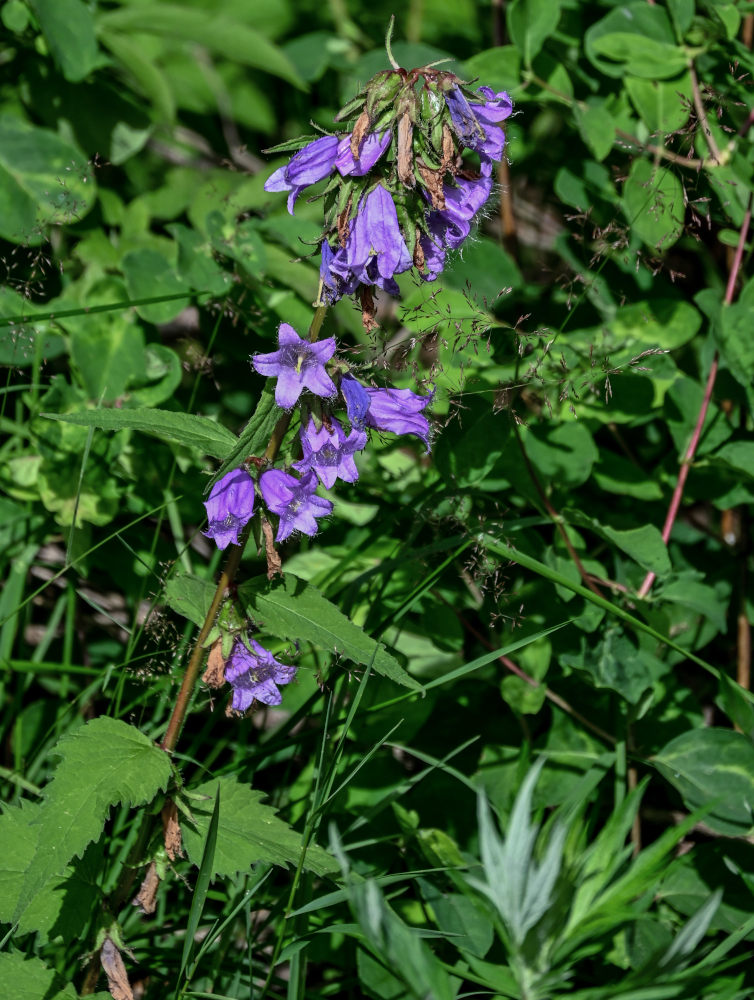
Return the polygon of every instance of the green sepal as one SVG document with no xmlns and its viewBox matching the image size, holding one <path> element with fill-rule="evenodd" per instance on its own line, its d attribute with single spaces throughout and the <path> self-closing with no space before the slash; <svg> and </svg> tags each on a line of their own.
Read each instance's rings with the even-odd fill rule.
<svg viewBox="0 0 754 1000">
<path fill-rule="evenodd" d="M 339 122 L 344 121 L 358 116 L 363 109 L 367 96 L 366 91 L 362 91 L 343 106 L 338 113 L 334 117 L 334 121 Z"/>
<path fill-rule="evenodd" d="M 374 76 L 367 89 L 366 110 L 372 120 L 376 117 L 389 105 L 394 107 L 396 98 L 404 83 L 403 77 L 396 70 L 384 70 Z"/>
<path fill-rule="evenodd" d="M 310 135 L 308 136 L 301 136 L 268 148 L 263 150 L 266 155 L 271 154 L 298 151 L 322 136 L 320 135 Z"/>
</svg>

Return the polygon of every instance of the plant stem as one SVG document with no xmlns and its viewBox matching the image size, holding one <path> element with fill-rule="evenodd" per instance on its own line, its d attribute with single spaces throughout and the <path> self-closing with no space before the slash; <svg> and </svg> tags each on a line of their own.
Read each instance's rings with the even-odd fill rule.
<svg viewBox="0 0 754 1000">
<path fill-rule="evenodd" d="M 663 541 L 667 544 L 679 509 L 690 466 L 693 462 L 702 432 L 717 375 L 719 364 L 719 352 L 715 351 L 708 375 L 701 405 L 692 436 L 682 461 L 677 480 L 665 520 L 662 532 Z M 747 209 L 740 229 L 738 242 L 730 270 L 724 298 L 724 306 L 730 306 L 733 300 L 737 278 L 740 270 L 751 221 L 752 211 L 752 195 L 750 194 Z M 648 572 L 636 594 L 640 598 L 646 598 L 657 576 L 653 572 Z"/>
</svg>

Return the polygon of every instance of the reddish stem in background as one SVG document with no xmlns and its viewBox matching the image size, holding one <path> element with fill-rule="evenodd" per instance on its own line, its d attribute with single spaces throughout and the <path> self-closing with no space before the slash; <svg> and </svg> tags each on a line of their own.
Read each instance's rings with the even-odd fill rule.
<svg viewBox="0 0 754 1000">
<path fill-rule="evenodd" d="M 677 481 L 662 531 L 663 540 L 667 544 L 679 509 L 690 466 L 693 461 L 701 436 L 719 367 L 719 354 L 716 350 L 708 375 L 702 402 L 693 433 L 682 462 Z M 741 266 L 746 241 L 750 227 L 752 212 L 752 195 L 750 195 L 746 212 L 740 229 L 738 242 L 730 270 L 724 300 L 725 306 L 730 306 L 733 300 L 736 283 Z M 638 598 L 646 598 L 657 576 L 649 571 L 637 593 Z"/>
</svg>

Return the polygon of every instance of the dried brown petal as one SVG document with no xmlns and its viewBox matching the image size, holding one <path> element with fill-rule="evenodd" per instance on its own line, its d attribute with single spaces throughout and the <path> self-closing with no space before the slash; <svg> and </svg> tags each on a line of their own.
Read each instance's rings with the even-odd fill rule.
<svg viewBox="0 0 754 1000">
<path fill-rule="evenodd" d="M 267 577 L 270 581 L 278 574 L 282 574 L 282 564 L 281 559 L 274 545 L 274 537 L 272 527 L 266 517 L 262 517 L 261 525 L 264 538 L 267 564 Z"/>
<path fill-rule="evenodd" d="M 446 207 L 443 183 L 443 175 L 440 171 L 432 170 L 420 160 L 416 162 L 418 169 L 431 198 L 432 207 L 438 210 L 444 210 Z"/>
<path fill-rule="evenodd" d="M 413 167 L 413 126 L 409 112 L 404 112 L 399 119 L 397 135 L 397 171 L 400 182 L 406 186 L 411 188 L 415 187 L 415 179 Z"/>
<path fill-rule="evenodd" d="M 139 891 L 133 901 L 133 905 L 137 906 L 143 914 L 150 915 L 156 911 L 156 897 L 160 882 L 155 862 L 152 862 L 149 867 L 140 887 Z"/>
<path fill-rule="evenodd" d="M 375 321 L 376 309 L 371 289 L 369 286 L 362 285 L 360 289 L 360 295 L 362 310 L 362 321 L 364 328 L 368 333 L 375 329 L 379 329 L 379 324 Z"/>
<path fill-rule="evenodd" d="M 352 198 L 349 196 L 347 204 L 343 211 L 337 217 L 338 236 L 341 247 L 345 247 L 347 239 L 350 234 L 350 227 L 349 218 L 351 210 Z"/>
<path fill-rule="evenodd" d="M 178 857 L 183 857 L 181 829 L 178 818 L 178 810 L 176 805 L 172 800 L 168 800 L 163 807 L 161 815 L 163 826 L 164 842 L 167 854 L 170 860 L 173 861 Z"/>
<path fill-rule="evenodd" d="M 360 158 L 360 151 L 363 141 L 370 129 L 370 115 L 364 110 L 357 120 L 352 134 L 350 146 L 352 155 L 356 161 Z"/>
<path fill-rule="evenodd" d="M 419 227 L 416 227 L 415 242 L 413 257 L 413 264 L 420 270 L 424 269 L 425 257 L 423 248 L 420 241 L 422 235 Z"/>
<path fill-rule="evenodd" d="M 218 688 L 223 686 L 225 682 L 225 662 L 222 655 L 222 639 L 217 639 L 211 646 L 205 671 L 202 677 L 203 682 L 209 687 Z"/>
<path fill-rule="evenodd" d="M 134 995 L 129 982 L 125 967 L 120 952 L 109 936 L 104 941 L 100 953 L 100 961 L 108 979 L 108 988 L 114 1000 L 134 1000 Z"/>
<path fill-rule="evenodd" d="M 452 133 L 447 124 L 443 124 L 442 147 L 442 158 L 440 166 L 441 173 L 451 172 L 454 176 L 457 169 L 457 154 Z"/>
</svg>

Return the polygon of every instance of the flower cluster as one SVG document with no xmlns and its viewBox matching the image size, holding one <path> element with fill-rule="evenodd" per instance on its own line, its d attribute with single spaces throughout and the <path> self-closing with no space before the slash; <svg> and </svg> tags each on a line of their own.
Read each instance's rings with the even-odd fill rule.
<svg viewBox="0 0 754 1000">
<path fill-rule="evenodd" d="M 374 326 L 373 286 L 395 296 L 400 291 L 394 277 L 413 268 L 425 280 L 434 280 L 445 266 L 447 252 L 461 247 L 492 190 L 493 164 L 502 158 L 506 138 L 501 124 L 512 112 L 509 96 L 482 86 L 474 92 L 455 76 L 428 66 L 408 72 L 397 67 L 390 56 L 394 69 L 377 74 L 336 119 L 348 123 L 346 135 L 328 135 L 285 147 L 297 150 L 288 163 L 276 170 L 264 185 L 268 192 L 287 192 L 290 213 L 303 189 L 325 180 L 325 224 L 320 244 L 321 308 L 348 294 L 359 294 L 366 328 Z M 206 503 L 209 536 L 221 549 L 244 542 L 258 494 L 276 526 L 275 542 L 284 542 L 295 533 L 316 536 L 320 520 L 332 514 L 333 502 L 318 495 L 320 485 L 330 490 L 338 480 L 353 484 L 360 476 L 355 457 L 366 448 L 371 430 L 418 437 L 429 452 L 431 427 L 424 412 L 434 397 L 402 389 L 364 385 L 336 356 L 336 338 L 303 340 L 289 324 L 281 323 L 277 350 L 252 357 L 255 372 L 275 380 L 274 395 L 277 406 L 291 416 L 297 410 L 299 455 L 285 468 L 270 467 L 270 461 L 256 458 L 224 475 L 213 487 Z M 297 668 L 283 664 L 253 639 L 230 631 L 225 636 L 218 681 L 227 680 L 233 689 L 231 710 L 244 713 L 257 701 L 273 706 L 281 701 L 279 686 L 291 682 Z M 278 572 L 281 560 L 272 553 L 271 528 L 263 517 L 270 573 Z"/>
<path fill-rule="evenodd" d="M 434 280 L 444 268 L 447 251 L 459 248 L 468 236 L 473 221 L 491 194 L 493 164 L 503 156 L 505 137 L 501 123 L 513 112 L 509 95 L 484 86 L 472 91 L 454 75 L 427 66 L 409 71 L 396 69 L 378 73 L 335 119 L 351 123 L 351 130 L 343 137 L 325 135 L 306 144 L 285 165 L 274 172 L 264 186 L 268 192 L 287 191 L 290 213 L 301 190 L 319 181 L 330 179 L 325 191 L 325 226 L 321 247 L 322 300 L 330 305 L 346 294 L 361 293 L 367 326 L 372 326 L 371 285 L 397 295 L 395 276 L 414 267 L 424 280 Z"/>
</svg>

